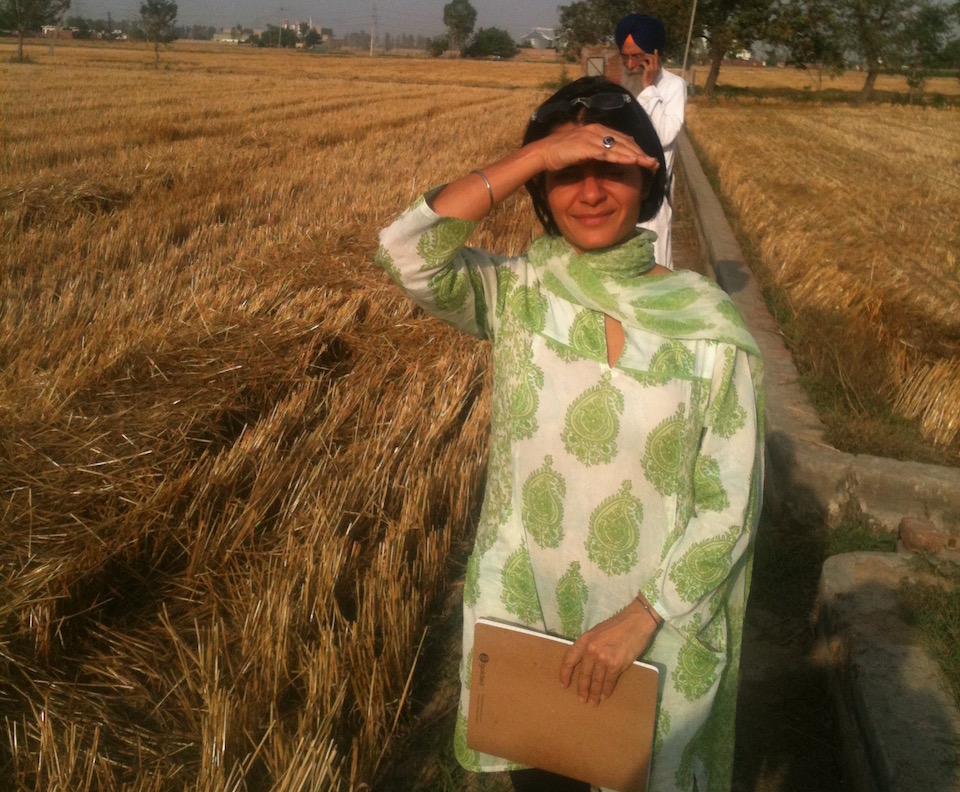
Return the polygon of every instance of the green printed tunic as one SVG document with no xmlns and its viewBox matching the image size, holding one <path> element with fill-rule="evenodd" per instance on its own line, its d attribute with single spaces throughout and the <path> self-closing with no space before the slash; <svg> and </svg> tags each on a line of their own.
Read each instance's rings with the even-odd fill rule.
<svg viewBox="0 0 960 792">
<path fill-rule="evenodd" d="M 642 658 L 661 669 L 661 688 L 650 790 L 726 790 L 731 782 L 737 671 L 755 528 L 762 489 L 762 414 L 759 355 L 734 305 L 713 282 L 689 272 L 646 274 L 653 262 L 652 234 L 645 232 L 616 248 L 579 255 L 561 238 L 545 236 L 535 241 L 525 256 L 510 259 L 463 246 L 476 224 L 437 216 L 423 198 L 382 233 L 378 261 L 411 298 L 428 311 L 468 333 L 492 340 L 494 363 L 491 446 L 484 504 L 465 583 L 461 703 L 455 741 L 458 761 L 474 772 L 509 769 L 509 762 L 469 750 L 465 740 L 473 630 L 477 617 L 494 617 L 571 638 L 619 612 L 641 591 L 666 620 Z M 614 368 L 607 364 L 604 312 L 623 322 L 626 346 Z"/>
</svg>

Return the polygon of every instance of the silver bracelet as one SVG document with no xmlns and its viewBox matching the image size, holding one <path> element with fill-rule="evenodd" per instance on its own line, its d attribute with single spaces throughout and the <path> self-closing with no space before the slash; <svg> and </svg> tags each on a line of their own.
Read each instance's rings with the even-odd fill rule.
<svg viewBox="0 0 960 792">
<path fill-rule="evenodd" d="M 471 173 L 479 175 L 482 179 L 487 189 L 490 202 L 489 210 L 492 210 L 495 204 L 493 189 L 487 177 L 483 171 L 478 169 L 470 170 Z"/>
<path fill-rule="evenodd" d="M 650 616 L 658 628 L 662 623 L 662 619 L 657 616 L 647 602 L 638 595 L 635 599 Z"/>
</svg>

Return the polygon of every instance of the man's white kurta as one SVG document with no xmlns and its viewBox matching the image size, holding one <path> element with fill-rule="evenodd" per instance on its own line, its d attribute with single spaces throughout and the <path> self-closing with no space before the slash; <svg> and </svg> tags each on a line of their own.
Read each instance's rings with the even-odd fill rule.
<svg viewBox="0 0 960 792">
<path fill-rule="evenodd" d="M 642 90 L 637 96 L 638 101 L 649 117 L 657 133 L 664 151 L 669 189 L 658 213 L 654 218 L 640 226 L 656 232 L 655 257 L 657 263 L 673 269 L 671 236 L 674 161 L 678 134 L 683 127 L 686 96 L 686 84 L 682 78 L 661 68 L 653 85 Z M 634 84 L 632 79 L 627 84 Z"/>
</svg>

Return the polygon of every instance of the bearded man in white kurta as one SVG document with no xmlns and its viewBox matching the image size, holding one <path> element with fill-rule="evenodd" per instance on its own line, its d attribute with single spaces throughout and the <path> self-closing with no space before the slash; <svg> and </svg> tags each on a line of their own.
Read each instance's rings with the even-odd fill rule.
<svg viewBox="0 0 960 792">
<path fill-rule="evenodd" d="M 658 19 L 640 14 L 631 14 L 621 20 L 616 27 L 615 37 L 624 68 L 621 84 L 633 93 L 653 124 L 662 145 L 667 169 L 667 189 L 665 198 L 655 218 L 640 225 L 658 234 L 653 248 L 657 264 L 673 269 L 671 237 L 674 160 L 677 138 L 683 126 L 686 97 L 686 84 L 682 78 L 663 69 L 661 65 L 661 55 L 665 42 L 665 28 Z"/>
</svg>

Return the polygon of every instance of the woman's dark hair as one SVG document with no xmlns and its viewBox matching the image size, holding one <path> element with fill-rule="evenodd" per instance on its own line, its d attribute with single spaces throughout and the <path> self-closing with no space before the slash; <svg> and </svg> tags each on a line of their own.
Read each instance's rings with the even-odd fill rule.
<svg viewBox="0 0 960 792">
<path fill-rule="evenodd" d="M 582 125 L 599 123 L 632 137 L 644 152 L 658 160 L 660 165 L 655 175 L 644 170 L 644 179 L 653 178 L 648 195 L 641 201 L 638 222 L 650 221 L 657 213 L 664 197 L 666 181 L 666 167 L 661 142 L 649 118 L 634 97 L 624 88 L 601 77 L 583 77 L 565 86 L 550 97 L 533 113 L 523 139 L 523 145 L 545 138 L 559 126 L 570 122 Z M 546 194 L 546 173 L 541 173 L 528 181 L 525 186 L 531 197 L 536 214 L 547 234 L 556 235 L 560 233 L 549 207 Z M 613 109 L 606 109 L 618 102 L 610 100 L 610 93 L 624 96 L 623 104 Z M 592 108 L 588 102 L 575 101 L 605 94 L 605 101 L 598 100 Z"/>
</svg>

